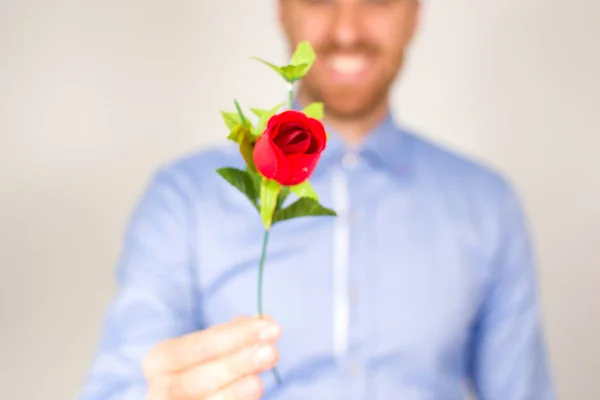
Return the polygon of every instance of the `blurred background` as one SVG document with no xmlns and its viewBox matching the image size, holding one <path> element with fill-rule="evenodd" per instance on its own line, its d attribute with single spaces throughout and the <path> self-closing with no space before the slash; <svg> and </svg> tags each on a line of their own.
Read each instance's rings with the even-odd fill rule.
<svg viewBox="0 0 600 400">
<path fill-rule="evenodd" d="M 115 289 L 113 275 L 125 223 L 146 181 L 158 167 L 182 155 L 223 141 L 226 133 L 218 110 L 232 108 L 232 99 L 259 107 L 285 100 L 285 88 L 271 71 L 248 58 L 255 55 L 281 63 L 288 56 L 276 20 L 275 1 L 222 0 L 216 1 L 188 0 L 0 0 L 0 256 L 1 278 L 0 387 L 2 399 L 57 400 L 75 398 L 95 351 L 105 308 Z M 521 194 L 532 228 L 538 257 L 544 320 L 560 399 L 590 399 L 600 397 L 600 312 L 597 306 L 600 294 L 600 76 L 600 3 L 594 0 L 433 0 L 424 2 L 422 27 L 404 73 L 395 88 L 394 111 L 400 121 L 427 136 L 506 172 Z"/>
</svg>

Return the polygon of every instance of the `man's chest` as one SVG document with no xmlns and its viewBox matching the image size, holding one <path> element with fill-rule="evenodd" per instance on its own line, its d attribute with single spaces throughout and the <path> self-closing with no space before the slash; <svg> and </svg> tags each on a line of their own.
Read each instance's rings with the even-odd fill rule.
<svg viewBox="0 0 600 400">
<path fill-rule="evenodd" d="M 262 291 L 263 311 L 277 320 L 284 330 L 280 344 L 282 368 L 311 364 L 315 360 L 350 354 L 361 361 L 372 365 L 402 363 L 413 358 L 412 366 L 428 369 L 439 363 L 461 364 L 473 320 L 478 308 L 482 283 L 477 258 L 463 243 L 461 228 L 445 218 L 443 212 L 400 195 L 391 195 L 372 203 L 357 197 L 351 206 L 348 202 L 338 217 L 314 217 L 289 221 L 274 228 L 269 236 Z M 223 322 L 240 315 L 254 315 L 258 312 L 259 264 L 264 232 L 257 216 L 243 206 L 221 215 L 219 220 L 209 219 L 211 228 L 202 230 L 197 255 L 198 287 L 207 324 Z M 335 198 L 325 197 L 325 202 L 335 203 Z"/>
</svg>

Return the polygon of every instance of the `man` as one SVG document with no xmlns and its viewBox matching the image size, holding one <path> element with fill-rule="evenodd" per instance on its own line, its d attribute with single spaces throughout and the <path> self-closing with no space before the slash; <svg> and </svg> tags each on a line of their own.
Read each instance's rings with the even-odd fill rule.
<svg viewBox="0 0 600 400">
<path fill-rule="evenodd" d="M 483 400 L 554 399 L 541 327 L 534 266 L 525 223 L 518 201 L 509 184 L 495 172 L 424 140 L 395 124 L 389 109 L 389 90 L 402 65 L 419 19 L 419 5 L 417 0 L 279 0 L 281 22 L 292 49 L 300 40 L 309 40 L 318 54 L 317 62 L 298 90 L 296 107 L 320 100 L 326 104 L 325 125 L 332 136 L 311 181 L 324 205 L 334 208 L 340 216 L 297 219 L 273 228 L 266 266 L 264 302 L 269 319 L 256 319 L 256 287 L 262 225 L 248 201 L 213 172 L 221 166 L 241 166 L 241 158 L 234 148 L 207 150 L 169 165 L 157 173 L 132 218 L 119 270 L 119 292 L 108 314 L 104 338 L 81 398 L 173 400 L 194 399 L 360 399 L 453 400 L 466 398 L 467 387 Z M 278 386 L 269 370 L 276 365 L 283 382 Z"/>
</svg>

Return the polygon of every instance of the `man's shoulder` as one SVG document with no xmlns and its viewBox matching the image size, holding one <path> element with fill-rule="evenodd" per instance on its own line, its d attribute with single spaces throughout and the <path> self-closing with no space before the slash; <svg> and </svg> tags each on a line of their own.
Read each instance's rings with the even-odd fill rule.
<svg viewBox="0 0 600 400">
<path fill-rule="evenodd" d="M 181 155 L 178 157 L 163 164 L 160 170 L 174 174 L 191 175 L 200 178 L 208 173 L 212 173 L 218 168 L 226 166 L 231 166 L 240 167 L 241 163 L 241 158 L 237 146 L 226 143 L 224 144 L 213 144 L 201 149 L 192 151 L 186 154 Z"/>
<path fill-rule="evenodd" d="M 512 184 L 506 173 L 498 168 L 473 156 L 427 138 L 414 132 L 407 133 L 411 145 L 413 165 L 417 173 L 425 176 L 445 188 L 453 187 L 457 190 L 495 195 L 512 191 Z"/>
<path fill-rule="evenodd" d="M 210 189 L 217 182 L 221 179 L 216 172 L 217 169 L 224 167 L 230 167 L 243 168 L 243 161 L 236 146 L 231 144 L 212 144 L 200 150 L 196 150 L 167 161 L 157 167 L 153 174 L 153 181 L 158 181 L 177 189 L 181 193 L 187 195 L 197 195 Z"/>
<path fill-rule="evenodd" d="M 422 192 L 428 194 L 430 199 L 437 204 L 444 204 L 454 218 L 461 219 L 461 230 L 466 226 L 472 227 L 473 238 L 492 238 L 491 242 L 496 243 L 501 232 L 507 228 L 519 226 L 515 224 L 524 217 L 520 196 L 514 184 L 507 174 L 498 168 L 469 155 L 418 135 L 410 134 L 413 159 L 413 164 L 419 187 Z"/>
</svg>

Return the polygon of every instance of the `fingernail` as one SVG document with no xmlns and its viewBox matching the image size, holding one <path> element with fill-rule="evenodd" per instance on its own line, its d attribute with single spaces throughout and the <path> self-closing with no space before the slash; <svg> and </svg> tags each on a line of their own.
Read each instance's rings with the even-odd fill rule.
<svg viewBox="0 0 600 400">
<path fill-rule="evenodd" d="M 260 347 L 253 357 L 253 361 L 258 368 L 264 367 L 270 365 L 274 361 L 275 355 L 274 349 L 270 346 L 263 346 L 265 347 Z"/>
<path fill-rule="evenodd" d="M 237 393 L 240 398 L 250 398 L 258 393 L 259 389 L 259 384 L 256 379 L 252 378 L 247 378 L 238 384 L 237 389 Z"/>
<path fill-rule="evenodd" d="M 270 323 L 268 323 L 260 328 L 259 334 L 260 338 L 264 341 L 272 341 L 276 339 L 279 334 L 280 330 L 280 329 L 277 325 Z"/>
</svg>

